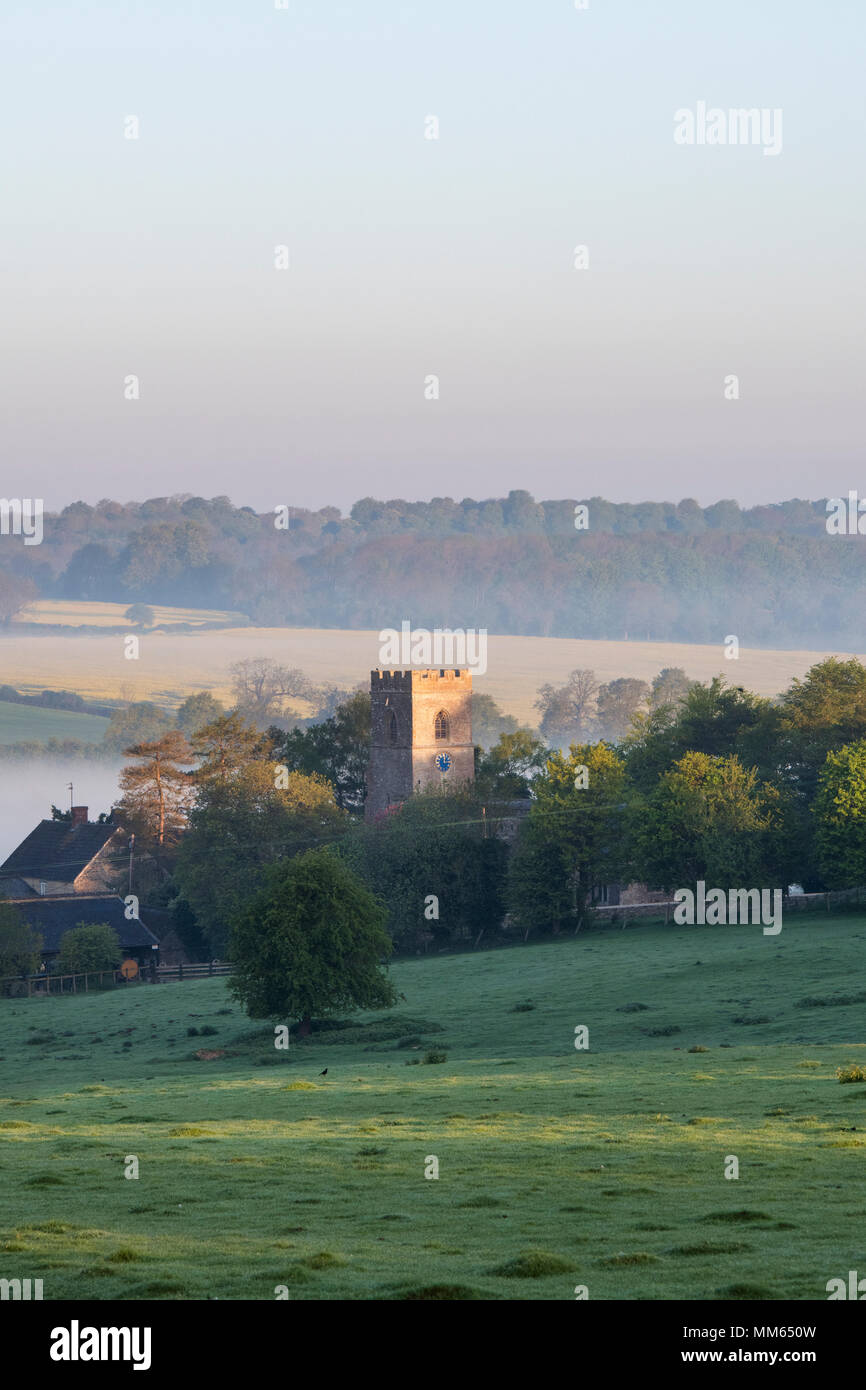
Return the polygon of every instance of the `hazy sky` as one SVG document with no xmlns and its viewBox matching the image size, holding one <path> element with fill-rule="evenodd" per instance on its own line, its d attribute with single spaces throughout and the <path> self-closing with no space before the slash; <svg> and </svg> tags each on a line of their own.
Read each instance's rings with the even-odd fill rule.
<svg viewBox="0 0 866 1390">
<path fill-rule="evenodd" d="M 570 0 L 291 0 L 285 11 L 269 0 L 2 1 L 0 265 L 3 496 L 42 496 L 49 510 L 75 499 L 136 498 L 189 490 L 267 509 L 279 503 L 347 506 L 359 496 L 499 495 L 518 486 L 545 497 L 603 494 L 615 500 L 737 497 L 742 503 L 866 490 L 863 465 L 864 0 L 620 0 L 592 0 L 583 12 Z M 673 113 L 707 106 L 782 109 L 782 152 L 768 157 L 760 145 L 676 145 Z M 124 400 L 124 378 L 140 377 L 140 400 Z M 289 245 L 289 270 L 274 269 L 274 247 Z M 739 400 L 724 399 L 726 375 L 739 376 Z M 424 399 L 427 375 L 439 376 L 440 399 Z M 574 269 L 576 245 L 588 246 L 589 269 Z M 439 140 L 424 139 L 427 116 L 439 118 Z M 124 138 L 127 117 L 139 119 L 139 139 Z"/>
</svg>

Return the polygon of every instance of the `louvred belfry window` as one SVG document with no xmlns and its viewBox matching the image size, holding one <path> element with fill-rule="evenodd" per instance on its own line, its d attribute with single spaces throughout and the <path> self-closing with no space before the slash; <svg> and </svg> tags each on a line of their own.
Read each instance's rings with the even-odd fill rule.
<svg viewBox="0 0 866 1390">
<path fill-rule="evenodd" d="M 447 740 L 450 735 L 449 719 L 447 713 L 443 710 L 438 713 L 435 720 L 435 736 L 436 740 Z"/>
</svg>

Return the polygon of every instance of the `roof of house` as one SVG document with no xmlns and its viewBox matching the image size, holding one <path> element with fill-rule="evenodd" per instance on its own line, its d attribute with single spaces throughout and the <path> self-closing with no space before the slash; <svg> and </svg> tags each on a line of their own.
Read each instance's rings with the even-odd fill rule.
<svg viewBox="0 0 866 1390">
<path fill-rule="evenodd" d="M 42 820 L 36 828 L 25 838 L 0 867 L 0 884 L 5 878 L 26 876 L 61 882 L 73 882 L 119 829 L 116 823 L 87 822 L 73 825 L 66 821 Z"/>
<path fill-rule="evenodd" d="M 13 901 L 25 922 L 41 934 L 43 941 L 42 951 L 49 954 L 58 950 L 62 936 L 75 926 L 107 923 L 116 931 L 121 949 L 134 950 L 158 946 L 158 939 L 138 918 L 126 919 L 124 900 L 114 895 L 95 895 L 76 894 L 66 896 L 36 897 Z"/>
<path fill-rule="evenodd" d="M 20 878 L 2 876 L 0 880 L 0 900 L 7 898 L 25 898 L 39 896 L 36 889 L 30 886 L 25 880 Z"/>
</svg>

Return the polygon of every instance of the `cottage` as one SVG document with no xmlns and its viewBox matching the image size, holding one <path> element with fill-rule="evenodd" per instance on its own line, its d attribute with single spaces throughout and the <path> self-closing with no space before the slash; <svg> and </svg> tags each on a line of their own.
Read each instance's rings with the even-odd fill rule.
<svg viewBox="0 0 866 1390">
<path fill-rule="evenodd" d="M 7 896 L 67 896 L 73 893 L 93 894 L 117 891 L 123 882 L 128 844 L 128 834 L 114 821 L 89 822 L 87 806 L 72 807 L 71 820 L 42 820 L 0 866 L 0 894 Z"/>
<path fill-rule="evenodd" d="M 0 866 L 0 897 L 12 903 L 24 921 L 42 936 L 42 956 L 48 964 L 58 953 L 63 935 L 77 926 L 107 924 L 115 931 L 121 951 L 142 965 L 155 958 L 160 940 L 139 918 L 136 899 L 126 902 L 119 894 L 126 878 L 129 838 L 126 832 L 111 819 L 90 823 L 86 806 L 72 807 L 71 819 L 41 821 Z"/>
</svg>

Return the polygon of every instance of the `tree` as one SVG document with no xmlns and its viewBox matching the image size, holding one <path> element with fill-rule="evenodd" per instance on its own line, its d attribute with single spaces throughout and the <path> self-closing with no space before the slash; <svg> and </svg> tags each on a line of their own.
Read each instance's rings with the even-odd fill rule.
<svg viewBox="0 0 866 1390">
<path fill-rule="evenodd" d="M 215 955 L 222 955 L 226 947 L 230 920 L 262 886 L 268 865 L 325 842 L 336 840 L 346 831 L 346 815 L 336 806 L 332 787 L 325 779 L 292 771 L 286 774 L 273 762 L 253 761 L 235 768 L 226 776 L 196 777 L 195 804 L 189 813 L 188 826 L 180 846 L 173 877 L 180 893 L 191 908 Z"/>
<path fill-rule="evenodd" d="M 178 710 L 176 716 L 176 724 L 187 739 L 192 739 L 192 736 L 225 714 L 225 707 L 210 692 L 201 691 L 187 697 Z"/>
<path fill-rule="evenodd" d="M 813 666 L 802 680 L 796 678 L 779 703 L 780 735 L 784 752 L 784 761 L 806 798 L 811 801 L 817 789 L 819 776 L 829 752 L 866 739 L 866 668 L 855 657 L 844 661 L 832 657 Z"/>
<path fill-rule="evenodd" d="M 0 977 L 18 976 L 34 973 L 38 968 L 44 939 L 24 921 L 18 908 L 0 897 Z"/>
<path fill-rule="evenodd" d="M 668 667 L 662 669 L 652 681 L 651 692 L 649 702 L 652 710 L 666 704 L 676 705 L 685 699 L 693 682 L 689 678 L 684 670 L 678 667 Z"/>
<path fill-rule="evenodd" d="M 198 729 L 191 738 L 192 751 L 200 763 L 194 774 L 195 781 L 200 784 L 211 780 L 226 781 L 231 779 L 236 773 L 261 757 L 266 748 L 270 748 L 269 740 L 248 723 L 238 711 L 218 715 L 213 721 Z"/>
<path fill-rule="evenodd" d="M 247 658 L 234 663 L 229 668 L 233 683 L 234 698 L 238 709 L 259 727 L 271 720 L 282 718 L 286 712 L 286 700 L 314 700 L 316 693 L 315 687 L 302 671 L 282 666 L 268 658 Z"/>
<path fill-rule="evenodd" d="M 566 682 L 560 688 L 547 684 L 540 688 L 534 705 L 542 714 L 539 730 L 542 737 L 550 744 L 564 745 L 572 741 L 588 740 L 592 732 L 596 700 L 600 687 L 593 671 L 579 668 L 571 672 Z"/>
<path fill-rule="evenodd" d="M 628 732 L 634 716 L 649 697 L 650 688 L 645 681 L 631 678 L 620 678 L 600 686 L 597 697 L 597 725 L 600 735 L 609 742 L 619 742 Z"/>
<path fill-rule="evenodd" d="M 866 741 L 860 741 L 829 753 L 819 776 L 817 793 L 812 810 L 816 824 L 815 842 L 817 862 L 826 883 L 833 888 L 857 887 L 866 884 Z"/>
<path fill-rule="evenodd" d="M 124 794 L 115 807 L 116 815 L 149 846 L 162 850 L 171 848 L 176 844 L 185 825 L 186 812 L 191 802 L 192 790 L 190 775 L 185 770 L 193 761 L 190 750 L 181 732 L 174 729 L 156 740 L 135 744 L 125 749 L 125 754 L 140 761 L 121 772 L 119 783 Z"/>
<path fill-rule="evenodd" d="M 235 968 L 228 987 L 252 1018 L 300 1019 L 300 1034 L 309 1033 L 312 1015 L 327 1017 L 342 1009 L 392 1007 L 397 996 L 380 963 L 391 954 L 391 942 L 385 930 L 385 911 L 371 893 L 335 855 L 320 848 L 269 867 L 263 887 L 235 918 L 229 950 Z"/>
<path fill-rule="evenodd" d="M 486 750 L 491 748 L 503 734 L 512 734 L 518 729 L 517 720 L 503 712 L 492 696 L 473 691 L 471 698 L 471 713 L 473 742 Z"/>
<path fill-rule="evenodd" d="M 126 609 L 124 616 L 130 622 L 135 624 L 140 627 L 153 627 L 155 620 L 155 613 L 153 608 L 143 603 L 135 603 Z"/>
<path fill-rule="evenodd" d="M 388 934 L 403 948 L 413 950 L 434 940 L 444 943 L 470 939 L 499 928 L 505 908 L 503 892 L 508 847 L 484 822 L 476 796 L 468 790 L 449 794 L 433 788 L 415 795 L 380 821 L 357 825 L 340 845 L 339 853 L 386 905 Z"/>
<path fill-rule="evenodd" d="M 789 882 L 800 857 L 793 801 L 777 787 L 759 780 L 756 769 L 744 767 L 737 756 L 712 756 L 699 752 L 688 752 L 665 773 L 650 796 L 635 806 L 633 844 L 638 874 L 650 884 L 670 890 L 690 885 L 700 879 L 714 887 L 725 889 L 770 886 Z"/>
<path fill-rule="evenodd" d="M 171 716 L 157 705 L 149 701 L 133 702 L 114 711 L 103 736 L 103 744 L 120 752 L 129 744 L 155 740 L 172 729 L 173 723 Z"/>
<path fill-rule="evenodd" d="M 120 964 L 122 957 L 117 935 L 113 928 L 106 923 L 96 924 L 78 923 L 76 927 L 64 933 L 53 968 L 59 974 L 75 974 L 114 969 Z"/>
<path fill-rule="evenodd" d="M 693 682 L 679 704 L 663 703 L 645 713 L 637 713 L 622 746 L 630 778 L 637 787 L 646 792 L 651 791 L 661 775 L 689 751 L 720 757 L 738 755 L 746 765 L 757 767 L 762 776 L 770 778 L 781 774 L 777 731 L 778 713 L 769 702 L 738 687 L 728 687 L 722 677 L 715 677 L 708 683 Z"/>
<path fill-rule="evenodd" d="M 35 584 L 28 578 L 17 575 L 4 568 L 0 568 L 0 627 L 8 626 L 12 620 L 21 610 L 38 597 L 38 590 Z"/>
<path fill-rule="evenodd" d="M 282 734 L 278 729 L 268 730 L 275 740 L 274 757 L 295 771 L 326 778 L 332 784 L 337 805 L 346 810 L 359 810 L 364 805 L 371 733 L 371 700 L 369 692 L 357 691 L 343 702 L 329 719 L 302 730 L 296 728 Z"/>
<path fill-rule="evenodd" d="M 518 925 L 528 933 L 533 930 L 558 930 L 571 921 L 577 929 L 587 919 L 596 888 L 620 881 L 629 868 L 626 832 L 629 794 L 624 763 L 616 751 L 603 743 L 572 746 L 567 755 L 557 751 L 550 756 L 545 770 L 533 783 L 535 801 L 519 832 L 509 873 L 508 905 Z"/>
<path fill-rule="evenodd" d="M 545 766 L 548 754 L 544 743 L 524 727 L 511 732 L 503 732 L 496 743 L 476 759 L 475 793 L 478 799 L 488 806 L 530 797 L 533 777 Z"/>
</svg>

